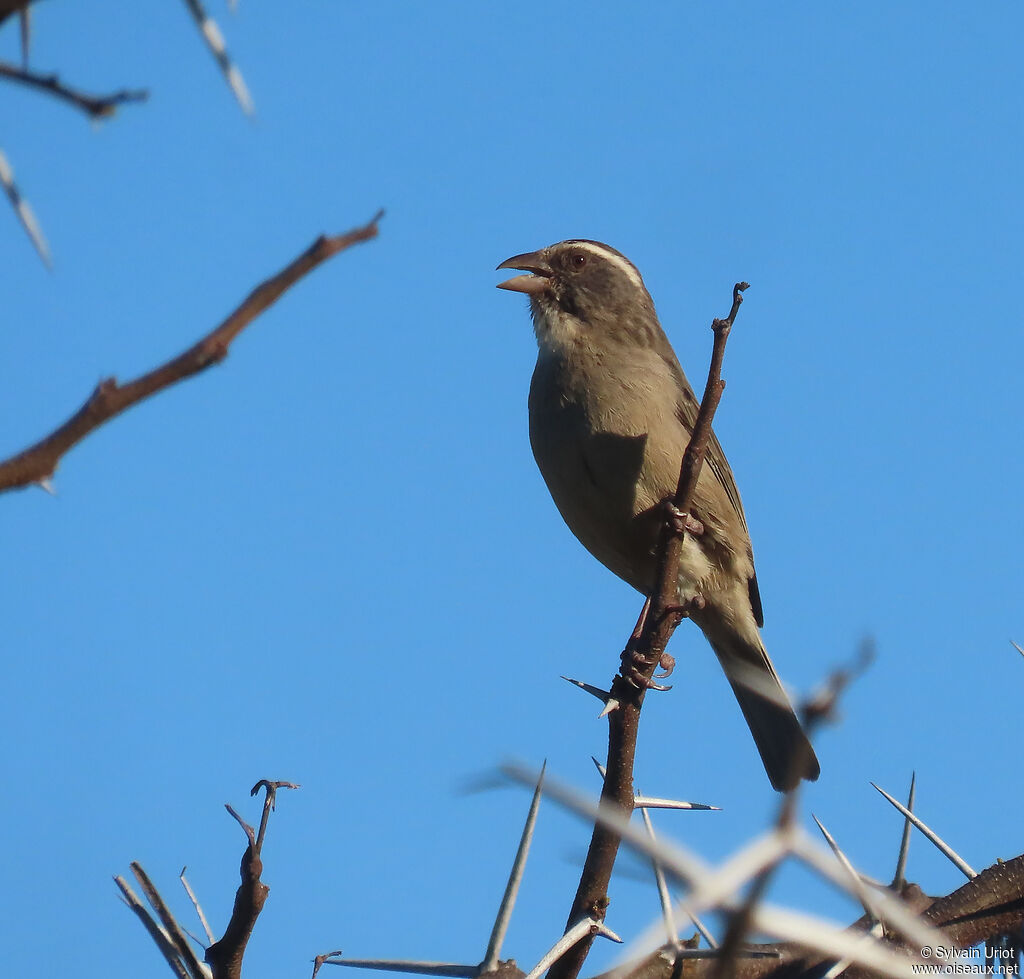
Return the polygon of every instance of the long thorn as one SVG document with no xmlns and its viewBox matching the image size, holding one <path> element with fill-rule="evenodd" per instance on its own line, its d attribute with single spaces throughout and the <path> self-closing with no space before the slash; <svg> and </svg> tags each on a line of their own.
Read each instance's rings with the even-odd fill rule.
<svg viewBox="0 0 1024 979">
<path fill-rule="evenodd" d="M 705 804 L 637 795 L 633 798 L 635 807 L 693 811 L 721 811 L 721 807 Z"/>
<path fill-rule="evenodd" d="M 490 937 L 486 953 L 480 968 L 482 974 L 496 969 L 504 940 L 522 879 L 534 831 L 540 803 L 546 766 L 546 759 L 540 772 L 514 861 Z"/>
<path fill-rule="evenodd" d="M 675 924 L 672 908 L 672 902 L 669 894 L 666 880 L 659 861 L 653 858 L 651 862 L 654 873 L 666 932 L 669 942 L 677 946 L 680 940 Z M 652 842 L 656 842 L 656 836 L 649 813 L 646 809 L 641 809 L 641 815 L 645 826 Z"/>
<path fill-rule="evenodd" d="M 864 884 L 855 868 L 821 821 L 812 812 L 812 817 L 832 851 L 843 866 L 849 872 L 857 890 L 860 903 L 873 923 L 876 918 L 864 891 Z"/>
<path fill-rule="evenodd" d="M 564 675 L 560 677 L 580 689 L 590 694 L 601 701 L 603 704 L 607 704 L 611 697 L 610 692 L 589 684 Z"/>
<path fill-rule="evenodd" d="M 217 62 L 225 79 L 235 98 L 245 114 L 252 115 L 255 109 L 252 100 L 240 71 L 229 55 L 222 35 L 215 21 L 207 14 L 200 0 L 185 0 L 185 4 L 196 23 L 207 47 Z"/>
<path fill-rule="evenodd" d="M 37 253 L 47 267 L 52 268 L 51 254 L 38 221 L 32 209 L 20 192 L 14 180 L 13 170 L 2 151 L 0 151 L 0 185 L 4 190 L 14 210 L 16 215 Z"/>
<path fill-rule="evenodd" d="M 897 893 L 901 892 L 905 883 L 905 873 L 910 840 L 913 824 L 909 817 L 905 817 L 904 825 L 892 887 Z M 914 808 L 916 784 L 916 772 L 913 771 L 908 795 L 907 808 L 912 813 Z"/>
<path fill-rule="evenodd" d="M 480 967 L 449 963 L 409 960 L 373 960 L 324 958 L 321 963 L 338 966 L 421 975 L 442 976 L 451 979 L 475 979 Z"/>
<path fill-rule="evenodd" d="M 977 872 L 918 817 L 889 794 L 872 782 L 872 786 L 906 817 L 970 880 L 977 876 Z"/>
</svg>

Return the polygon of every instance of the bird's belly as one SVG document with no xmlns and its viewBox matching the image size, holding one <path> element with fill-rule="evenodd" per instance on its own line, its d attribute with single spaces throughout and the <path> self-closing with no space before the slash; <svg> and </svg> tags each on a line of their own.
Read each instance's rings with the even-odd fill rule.
<svg viewBox="0 0 1024 979">
<path fill-rule="evenodd" d="M 625 435 L 591 430 L 587 424 L 575 424 L 569 409 L 559 425 L 531 426 L 531 442 L 538 466 L 559 511 L 576 538 L 607 568 L 646 595 L 653 591 L 656 575 L 656 551 L 662 520 L 660 503 L 675 491 L 675 479 L 656 478 L 663 465 L 655 464 L 647 435 Z M 714 569 L 698 543 L 688 535 L 682 549 L 679 576 L 681 600 L 696 594 Z M 682 451 L 672 467 L 677 475 Z"/>
</svg>

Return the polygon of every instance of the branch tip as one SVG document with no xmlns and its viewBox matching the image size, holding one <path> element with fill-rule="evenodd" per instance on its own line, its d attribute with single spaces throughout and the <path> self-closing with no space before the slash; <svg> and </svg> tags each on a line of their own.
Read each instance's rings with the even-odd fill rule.
<svg viewBox="0 0 1024 979">
<path fill-rule="evenodd" d="M 224 321 L 182 353 L 144 375 L 122 384 L 110 376 L 99 383 L 82 406 L 66 421 L 46 437 L 6 460 L 0 460 L 0 492 L 37 484 L 51 475 L 64 455 L 94 430 L 137 403 L 200 372 L 224 357 L 229 347 L 243 330 L 295 284 L 328 258 L 356 244 L 377 236 L 377 215 L 371 223 L 328 239 L 328 248 L 317 254 L 311 246 L 274 275 L 260 283 Z M 15 191 L 3 181 L 5 160 L 0 154 L 0 182 L 5 184 L 9 197 Z"/>
</svg>

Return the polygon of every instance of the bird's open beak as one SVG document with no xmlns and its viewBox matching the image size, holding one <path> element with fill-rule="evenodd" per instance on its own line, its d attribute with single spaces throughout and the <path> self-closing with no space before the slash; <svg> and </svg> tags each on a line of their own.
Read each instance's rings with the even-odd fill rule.
<svg viewBox="0 0 1024 979">
<path fill-rule="evenodd" d="M 547 289 L 553 272 L 552 268 L 542 256 L 541 252 L 521 254 L 508 259 L 500 264 L 497 269 L 512 269 L 524 271 L 531 274 L 516 276 L 498 284 L 497 288 L 520 292 L 530 295 L 535 295 Z"/>
</svg>

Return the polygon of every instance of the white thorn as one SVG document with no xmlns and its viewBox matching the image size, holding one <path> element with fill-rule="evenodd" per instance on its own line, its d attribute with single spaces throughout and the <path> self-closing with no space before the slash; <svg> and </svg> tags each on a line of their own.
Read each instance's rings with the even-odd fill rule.
<svg viewBox="0 0 1024 979">
<path fill-rule="evenodd" d="M 977 872 L 918 817 L 889 794 L 873 783 L 870 784 L 922 832 L 969 880 L 977 876 Z"/>
</svg>

